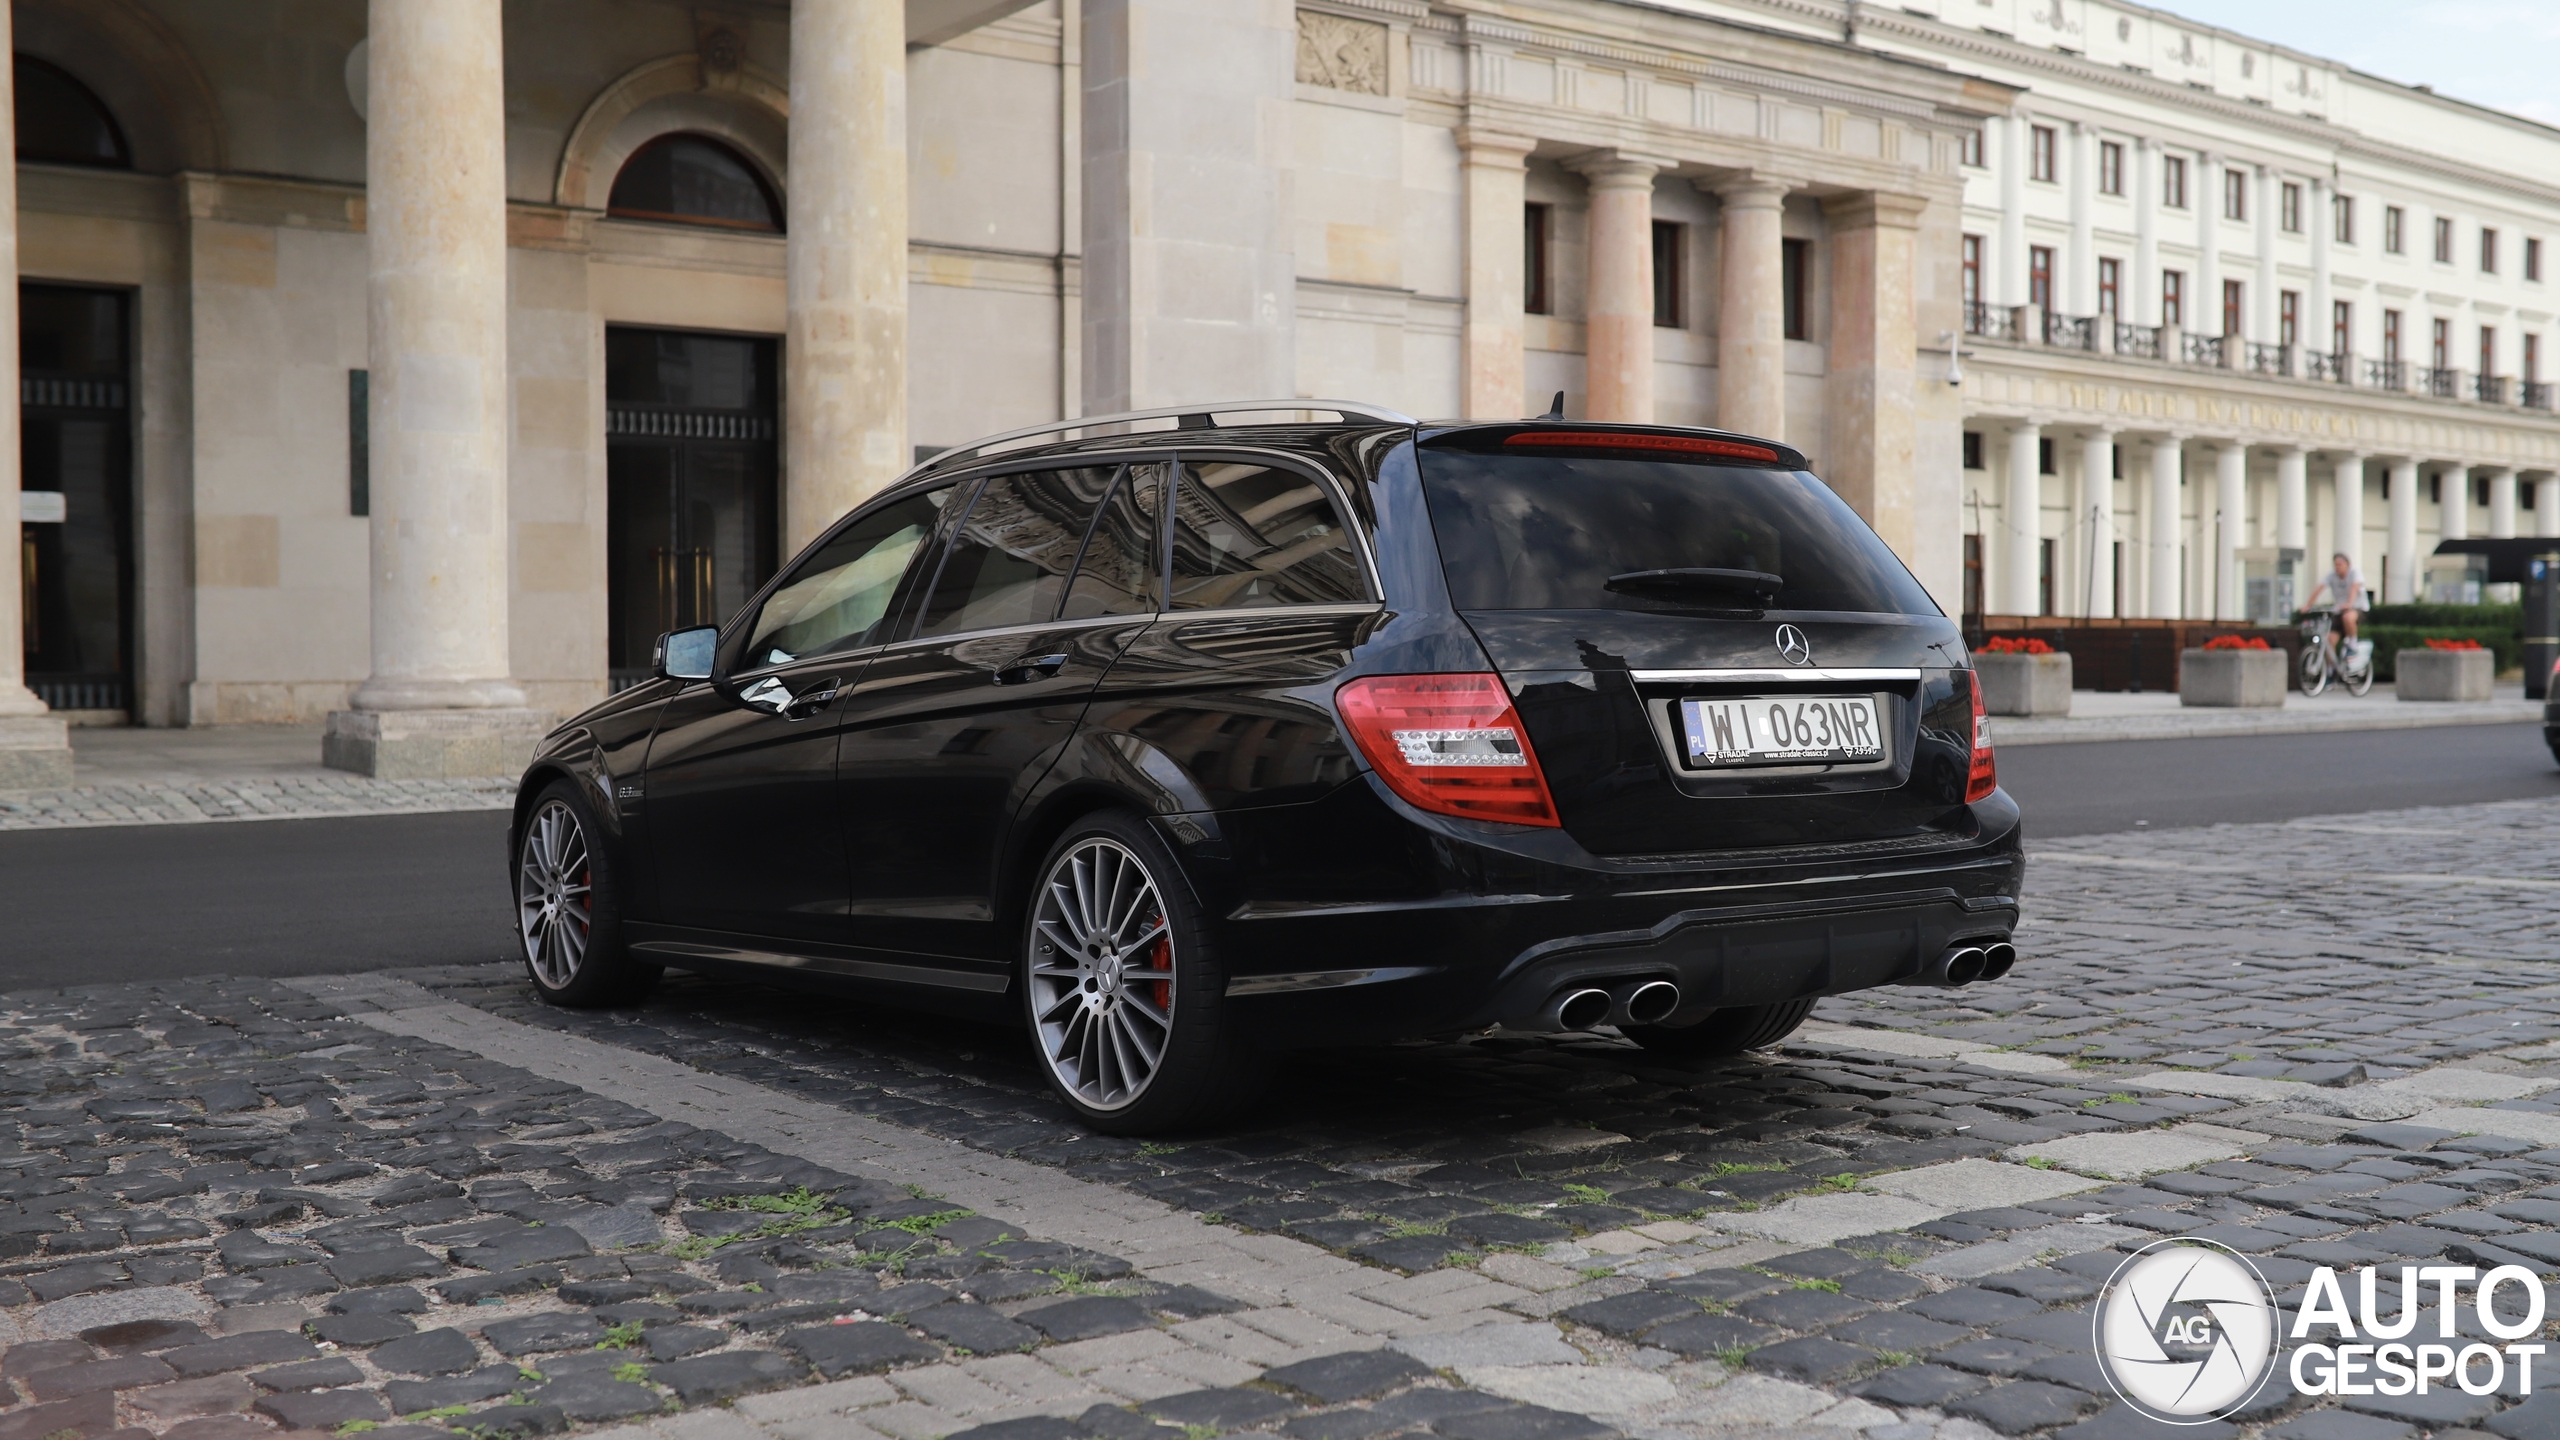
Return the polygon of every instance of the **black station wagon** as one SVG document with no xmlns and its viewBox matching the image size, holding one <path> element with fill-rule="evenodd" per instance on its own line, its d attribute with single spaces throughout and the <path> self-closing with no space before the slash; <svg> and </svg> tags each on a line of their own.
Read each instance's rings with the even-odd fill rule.
<svg viewBox="0 0 2560 1440">
<path fill-rule="evenodd" d="M 1998 785 L 1961 634 L 1878 537 L 1782 443 L 1702 430 L 1574 422 L 1424 423 L 1358 404 L 1294 401 L 1091 419 L 998 437 L 936 456 L 832 526 L 723 625 L 662 637 L 657 676 L 559 727 L 524 776 L 510 842 L 524 947 L 535 988 L 565 1006 L 632 1001 L 668 967 L 856 987 L 889 1001 L 1019 1015 L 1058 1096 L 1092 1127 L 1126 1134 L 1194 1123 L 1242 1094 L 1272 1051 L 1508 1029 L 1617 1032 L 1669 1056 L 1725 1056 L 1787 1037 L 1821 996 L 1891 984 L 1962 985 L 2007 971 L 2023 869 L 2018 811 Z"/>
</svg>

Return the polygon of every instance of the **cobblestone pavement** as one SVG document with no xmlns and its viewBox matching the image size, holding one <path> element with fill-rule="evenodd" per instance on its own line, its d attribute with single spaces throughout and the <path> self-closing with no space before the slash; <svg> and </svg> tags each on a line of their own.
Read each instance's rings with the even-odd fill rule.
<svg viewBox="0 0 2560 1440">
<path fill-rule="evenodd" d="M 2524 802 L 2040 844 L 2015 976 L 1961 992 L 1886 990 L 1830 1001 L 1784 1051 L 1700 1069 L 1670 1069 L 1618 1041 L 1498 1038 L 1297 1057 L 1253 1116 L 1225 1133 L 1147 1145 L 1082 1134 L 1043 1096 L 1016 1036 L 733 983 L 676 978 L 642 1009 L 597 1016 L 545 1010 L 500 966 L 281 988 L 247 982 L 10 997 L 0 1121 L 0 1246 L 26 1295 L 0 1294 L 24 1340 L 0 1358 L 19 1393 L 0 1440 L 177 1420 L 184 1386 L 212 1394 L 185 1440 L 286 1423 L 411 1416 L 516 1433 L 680 1410 L 644 1424 L 651 1437 L 1104 1440 L 1275 1430 L 1294 1440 L 1642 1437 L 2262 1434 L 2284 1440 L 2560 1435 L 2560 1400 L 2451 1392 L 2299 1402 L 2278 1381 L 2237 1425 L 2151 1426 L 2115 1402 L 2089 1353 L 2089 1299 L 2129 1250 L 2173 1233 L 2224 1241 L 2252 1257 L 2291 1307 L 2316 1265 L 2516 1263 L 2560 1273 L 2560 804 Z M 1088 1299 L 1119 1318 L 1110 1333 L 1051 1334 L 1040 1315 Z M 199 1373 L 177 1359 L 246 1334 L 280 1351 Z M 454 1370 L 434 1381 L 383 1362 L 431 1332 Z M 863 1335 L 863 1376 L 827 1370 L 828 1339 Z M 734 1404 L 681 1368 L 706 1357 L 722 1363 Z"/>
<path fill-rule="evenodd" d="M 0 832 L 84 827 L 330 817 L 504 809 L 512 803 L 514 783 L 501 779 L 383 780 L 349 774 L 320 777 L 243 778 L 196 781 L 153 781 L 75 786 L 54 790 L 0 791 Z"/>
</svg>

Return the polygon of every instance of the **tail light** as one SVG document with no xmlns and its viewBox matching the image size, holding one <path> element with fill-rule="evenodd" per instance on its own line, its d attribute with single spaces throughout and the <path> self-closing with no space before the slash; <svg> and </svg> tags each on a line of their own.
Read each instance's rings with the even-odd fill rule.
<svg viewBox="0 0 2560 1440">
<path fill-rule="evenodd" d="M 1972 749 L 1966 801 L 1971 804 L 1989 797 L 1997 787 L 1996 766 L 1978 674 L 1967 672 L 1973 719 Z"/>
<path fill-rule="evenodd" d="M 1366 677 L 1347 683 L 1337 692 L 1337 707 L 1352 738 L 1382 780 L 1398 796 L 1426 812 L 1554 828 L 1560 824 L 1541 769 L 1501 679 L 1490 673 Z"/>
</svg>

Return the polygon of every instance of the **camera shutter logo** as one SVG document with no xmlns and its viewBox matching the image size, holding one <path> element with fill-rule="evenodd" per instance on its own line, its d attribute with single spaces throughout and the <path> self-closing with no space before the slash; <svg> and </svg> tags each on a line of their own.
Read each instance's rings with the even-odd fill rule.
<svg viewBox="0 0 2560 1440">
<path fill-rule="evenodd" d="M 1809 640 L 1799 628 L 1791 624 L 1783 624 L 1775 631 L 1775 643 L 1782 657 L 1790 664 L 1800 666 L 1812 663 Z"/>
<path fill-rule="evenodd" d="M 2171 1424 L 2204 1424 L 2240 1410 L 2257 1392 L 2274 1369 L 2280 1318 L 2271 1288 L 2257 1270 L 2235 1250 L 2208 1242 L 2172 1239 L 2145 1246 L 2117 1269 L 2098 1299 L 2093 1319 L 2094 1346 L 2104 1374 L 2121 1398 L 2148 1417 Z"/>
</svg>

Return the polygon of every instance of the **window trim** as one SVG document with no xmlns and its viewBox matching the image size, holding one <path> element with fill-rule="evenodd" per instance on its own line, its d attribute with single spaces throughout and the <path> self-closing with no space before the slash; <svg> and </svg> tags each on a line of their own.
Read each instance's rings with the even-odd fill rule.
<svg viewBox="0 0 2560 1440">
<path fill-rule="evenodd" d="M 2099 194 L 2121 198 L 2125 193 L 2124 177 L 2125 151 L 2122 142 L 2100 140 L 2095 189 Z"/>
</svg>

